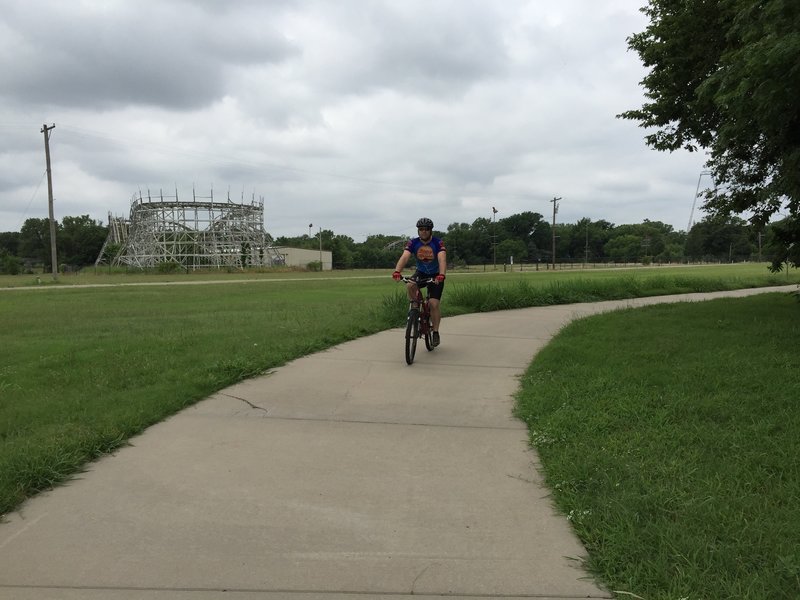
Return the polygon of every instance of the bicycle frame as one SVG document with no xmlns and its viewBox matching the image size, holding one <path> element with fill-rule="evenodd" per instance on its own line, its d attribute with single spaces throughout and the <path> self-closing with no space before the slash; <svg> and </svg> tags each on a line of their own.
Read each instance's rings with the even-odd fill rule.
<svg viewBox="0 0 800 600">
<path fill-rule="evenodd" d="M 417 341 L 420 337 L 424 339 L 427 350 L 431 352 L 434 348 L 432 339 L 433 331 L 430 315 L 429 294 L 423 294 L 417 284 L 415 299 L 409 301 L 409 308 L 405 336 L 405 355 L 407 364 L 411 365 L 414 359 Z M 417 281 L 407 277 L 400 278 L 406 283 L 425 284 L 435 283 L 434 279 L 430 278 Z"/>
</svg>

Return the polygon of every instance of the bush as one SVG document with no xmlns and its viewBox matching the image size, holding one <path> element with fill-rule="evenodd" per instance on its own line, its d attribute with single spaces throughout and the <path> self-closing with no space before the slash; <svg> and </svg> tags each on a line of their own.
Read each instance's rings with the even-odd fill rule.
<svg viewBox="0 0 800 600">
<path fill-rule="evenodd" d="M 22 270 L 22 261 L 17 257 L 7 253 L 2 253 L 0 256 L 0 272 L 12 275 L 18 275 Z"/>
<path fill-rule="evenodd" d="M 157 269 L 159 273 L 167 274 L 179 272 L 182 268 L 181 264 L 175 261 L 166 261 L 158 264 Z"/>
</svg>

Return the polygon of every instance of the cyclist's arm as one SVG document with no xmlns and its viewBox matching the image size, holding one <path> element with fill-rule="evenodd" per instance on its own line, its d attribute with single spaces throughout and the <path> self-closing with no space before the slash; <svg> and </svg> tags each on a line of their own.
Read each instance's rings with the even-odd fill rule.
<svg viewBox="0 0 800 600">
<path fill-rule="evenodd" d="M 395 269 L 396 272 L 401 272 L 406 265 L 412 253 L 408 250 L 404 250 L 397 262 Z"/>
<path fill-rule="evenodd" d="M 446 274 L 447 266 L 446 253 L 447 252 L 443 249 L 438 252 L 437 256 L 439 268 L 439 274 L 444 275 Z"/>
</svg>

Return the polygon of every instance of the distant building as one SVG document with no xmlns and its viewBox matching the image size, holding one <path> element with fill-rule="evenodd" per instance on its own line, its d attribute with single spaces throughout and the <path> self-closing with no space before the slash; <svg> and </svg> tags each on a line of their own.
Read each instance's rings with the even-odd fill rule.
<svg viewBox="0 0 800 600">
<path fill-rule="evenodd" d="M 280 246 L 273 246 L 274 250 L 283 257 L 286 266 L 295 267 L 306 267 L 311 263 L 319 263 L 321 256 L 322 268 L 323 271 L 332 270 L 332 252 L 323 250 L 322 253 L 318 250 L 303 249 Z"/>
</svg>

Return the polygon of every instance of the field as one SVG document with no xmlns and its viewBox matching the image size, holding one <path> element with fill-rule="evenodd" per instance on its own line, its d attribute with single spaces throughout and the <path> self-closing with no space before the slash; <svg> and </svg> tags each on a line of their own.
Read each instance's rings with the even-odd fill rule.
<svg viewBox="0 0 800 600">
<path fill-rule="evenodd" d="M 790 294 L 764 294 L 741 299 L 721 299 L 698 304 L 667 304 L 597 316 L 573 323 L 540 352 L 525 375 L 518 397 L 517 415 L 529 424 L 531 440 L 545 466 L 546 480 L 556 501 L 589 551 L 589 566 L 611 589 L 632 593 L 618 597 L 675 600 L 682 598 L 771 600 L 800 598 L 800 462 L 800 414 L 796 348 L 800 339 L 800 303 Z"/>
<path fill-rule="evenodd" d="M 102 286 L 150 283 L 196 283 L 274 280 L 308 280 L 385 278 L 390 269 L 367 269 L 343 271 L 312 272 L 290 268 L 243 271 L 205 271 L 169 273 L 157 273 L 102 267 L 86 268 L 77 273 L 60 274 L 55 282 L 50 273 L 42 273 L 12 276 L 0 274 L 0 288 L 35 287 L 66 287 L 72 285 L 95 285 Z M 742 263 L 731 265 L 672 265 L 654 266 L 587 264 L 558 264 L 556 270 L 550 270 L 546 264 L 540 264 L 538 270 L 531 264 L 498 266 L 487 265 L 453 269 L 449 274 L 455 277 L 470 276 L 480 276 L 492 281 L 505 281 L 518 278 L 546 283 L 554 279 L 610 279 L 634 275 L 648 279 L 658 275 L 676 272 L 686 276 L 699 277 L 764 280 L 768 279 L 777 283 L 791 283 L 797 281 L 799 274 L 785 271 L 781 274 L 770 275 L 767 270 L 767 263 Z"/>
<path fill-rule="evenodd" d="M 80 274 L 60 277 L 57 283 L 29 276 L 0 279 L 0 514 L 14 509 L 22 500 L 73 475 L 88 461 L 115 448 L 146 427 L 228 385 L 314 351 L 403 323 L 405 296 L 386 271 L 327 273 L 272 273 L 161 275 Z M 700 454 L 707 442 L 737 451 L 744 438 L 716 439 L 720 432 L 715 410 L 756 377 L 755 401 L 724 420 L 748 435 L 747 452 L 763 447 L 765 451 L 753 454 L 777 474 L 787 457 L 768 437 L 775 435 L 774 423 L 753 428 L 751 421 L 764 422 L 761 412 L 770 411 L 797 431 L 797 412 L 787 400 L 799 397 L 792 350 L 797 347 L 797 301 L 789 295 L 768 295 L 758 303 L 709 304 L 710 310 L 695 317 L 682 312 L 634 311 L 639 336 L 614 337 L 631 328 L 616 315 L 595 318 L 565 342 L 567 349 L 584 349 L 586 339 L 598 340 L 583 361 L 564 362 L 543 351 L 522 383 L 519 413 L 531 426 L 532 441 L 540 450 L 556 497 L 593 554 L 590 566 L 607 580 L 633 591 L 644 589 L 647 573 L 616 572 L 614 564 L 647 554 L 666 523 L 653 524 L 631 496 L 610 500 L 613 516 L 599 518 L 597 473 L 620 458 L 613 453 L 595 455 L 582 448 L 583 438 L 562 438 L 540 424 L 558 414 L 560 405 L 548 406 L 524 382 L 541 382 L 543 368 L 557 388 L 572 379 L 587 386 L 571 393 L 586 396 L 586 405 L 566 415 L 591 429 L 596 426 L 600 447 L 612 427 L 597 421 L 604 389 L 637 382 L 612 408 L 621 411 L 621 418 L 637 414 L 635 401 L 656 388 L 666 404 L 705 397 L 705 390 L 722 389 L 691 436 Z M 445 315 L 549 304 L 799 283 L 798 272 L 771 275 L 764 265 L 729 265 L 709 267 L 661 267 L 602 270 L 451 273 L 443 305 Z M 678 483 L 684 456 L 666 457 L 657 443 L 642 444 L 666 421 L 677 430 L 682 421 L 657 411 L 641 429 L 621 428 L 622 437 L 665 468 L 663 477 L 679 488 L 663 501 L 668 508 L 694 501 L 704 505 L 728 491 L 714 476 Z M 685 329 L 690 319 L 721 324 L 692 341 L 694 369 L 677 362 L 680 352 L 666 352 L 662 341 Z M 787 471 L 785 480 L 758 479 L 759 462 L 753 457 L 751 471 L 725 471 L 761 494 L 770 482 L 786 483 L 795 500 L 779 495 L 773 502 L 797 507 L 797 471 Z M 800 573 L 797 553 L 780 545 L 782 556 L 769 558 L 779 566 L 768 570 L 774 590 L 788 590 Z M 652 568 L 689 572 L 676 556 L 691 564 L 708 538 L 699 537 L 698 545 L 657 558 Z M 799 531 L 796 508 L 788 517 L 765 500 L 742 506 L 741 511 L 770 511 L 776 516 L 770 530 Z M 652 462 L 624 462 L 626 470 L 641 470 L 645 481 L 630 484 L 640 490 L 648 485 Z M 708 370 L 745 376 L 724 388 L 726 377 L 708 378 Z M 600 368 L 607 355 L 627 350 L 614 361 L 625 369 Z M 548 451 L 552 445 L 575 452 L 561 457 Z M 610 546 L 623 546 L 631 555 L 607 553 Z M 630 530 L 625 538 L 611 529 L 621 524 Z M 703 348 L 732 348 L 718 357 Z M 668 376 L 677 367 L 688 376 L 678 379 Z M 665 510 L 666 520 L 682 518 L 680 513 Z M 613 451 L 625 452 L 623 441 L 614 441 Z M 561 475 L 562 463 L 572 464 L 573 472 Z M 742 591 L 740 580 L 728 589 Z M 690 597 L 726 597 L 699 594 Z"/>
</svg>

